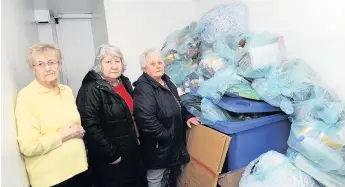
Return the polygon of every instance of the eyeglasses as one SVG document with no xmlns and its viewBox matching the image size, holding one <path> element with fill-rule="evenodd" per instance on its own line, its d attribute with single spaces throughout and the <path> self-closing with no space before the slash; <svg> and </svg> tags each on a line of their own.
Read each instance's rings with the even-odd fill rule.
<svg viewBox="0 0 345 187">
<path fill-rule="evenodd" d="M 46 63 L 42 62 L 34 65 L 32 65 L 42 69 L 45 68 L 46 64 L 47 65 L 51 68 L 56 68 L 60 62 L 58 61 L 51 61 Z"/>
</svg>

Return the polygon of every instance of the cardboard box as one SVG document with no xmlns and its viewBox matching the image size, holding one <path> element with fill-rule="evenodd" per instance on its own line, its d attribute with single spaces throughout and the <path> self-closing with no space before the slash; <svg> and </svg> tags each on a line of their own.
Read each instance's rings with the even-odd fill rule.
<svg viewBox="0 0 345 187">
<path fill-rule="evenodd" d="M 220 175 L 218 183 L 221 187 L 239 187 L 239 183 L 242 176 L 244 172 L 245 168 L 241 168 L 241 169 L 234 171 L 233 171 Z"/>
<path fill-rule="evenodd" d="M 208 187 L 213 186 L 215 187 L 217 183 L 218 177 L 199 164 L 194 161 L 196 160 L 191 160 L 191 162 L 186 165 L 184 169 L 183 174 L 180 178 L 178 182 L 178 187 Z"/>
<path fill-rule="evenodd" d="M 178 182 L 178 187 L 216 187 L 218 182 L 219 174 L 221 173 L 226 156 L 229 147 L 230 141 L 230 137 L 224 134 L 220 133 L 205 126 L 199 125 L 192 128 L 188 134 L 187 141 L 187 148 L 189 152 L 191 158 L 191 162 L 186 165 L 182 174 Z"/>
</svg>

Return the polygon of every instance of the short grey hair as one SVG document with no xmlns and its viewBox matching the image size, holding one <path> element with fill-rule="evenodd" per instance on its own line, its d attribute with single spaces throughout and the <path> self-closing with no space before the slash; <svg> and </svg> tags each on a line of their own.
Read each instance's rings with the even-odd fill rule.
<svg viewBox="0 0 345 187">
<path fill-rule="evenodd" d="M 161 50 L 154 48 L 150 48 L 148 49 L 147 49 L 141 54 L 139 59 L 140 65 L 142 70 L 144 70 L 146 66 L 146 59 L 148 55 L 152 53 L 156 53 L 161 54 L 159 55 L 163 58 L 161 59 L 164 60 L 163 55 L 161 51 Z"/>
<path fill-rule="evenodd" d="M 123 69 L 122 74 L 126 69 L 126 65 L 124 61 L 123 55 L 120 49 L 119 48 L 109 44 L 103 44 L 99 46 L 96 51 L 94 65 L 92 69 L 93 70 L 97 73 L 101 74 L 101 62 L 106 54 L 108 54 L 115 57 L 119 57 L 121 60 L 123 67 Z"/>
<path fill-rule="evenodd" d="M 55 45 L 47 43 L 37 43 L 30 47 L 29 47 L 27 55 L 27 62 L 30 67 L 33 65 L 34 59 L 35 58 L 37 54 L 43 53 L 47 51 L 52 51 L 54 52 L 56 56 L 58 61 L 60 62 L 62 58 L 61 52 Z"/>
</svg>

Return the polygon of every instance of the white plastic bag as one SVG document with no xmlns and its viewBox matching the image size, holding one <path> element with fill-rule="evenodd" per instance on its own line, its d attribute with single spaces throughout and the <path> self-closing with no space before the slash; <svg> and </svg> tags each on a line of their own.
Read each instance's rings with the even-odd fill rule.
<svg viewBox="0 0 345 187">
<path fill-rule="evenodd" d="M 240 182 L 240 187 L 320 187 L 320 185 L 309 176 L 299 169 L 292 165 L 286 156 L 274 151 L 269 151 L 253 161 L 247 166 Z"/>
<path fill-rule="evenodd" d="M 287 155 L 290 160 L 299 168 L 306 173 L 311 176 L 320 183 L 327 187 L 343 187 L 345 183 L 345 176 L 343 175 L 339 175 L 328 173 L 322 171 L 316 166 L 306 158 L 304 156 L 290 148 L 289 148 L 287 152 Z"/>
</svg>

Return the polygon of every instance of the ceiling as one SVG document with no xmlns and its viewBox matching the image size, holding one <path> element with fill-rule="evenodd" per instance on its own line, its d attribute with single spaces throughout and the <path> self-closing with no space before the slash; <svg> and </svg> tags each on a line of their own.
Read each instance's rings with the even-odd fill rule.
<svg viewBox="0 0 345 187">
<path fill-rule="evenodd" d="M 51 10 L 54 14 L 77 14 L 88 13 L 92 13 L 94 5 L 101 0 L 34 0 L 34 9 L 47 9 Z"/>
</svg>

